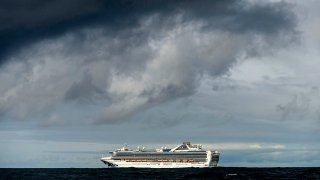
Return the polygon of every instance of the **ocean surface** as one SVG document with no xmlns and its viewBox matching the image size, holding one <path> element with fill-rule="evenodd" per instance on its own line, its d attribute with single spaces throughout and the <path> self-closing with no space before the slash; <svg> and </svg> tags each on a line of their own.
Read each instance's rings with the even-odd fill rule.
<svg viewBox="0 0 320 180">
<path fill-rule="evenodd" d="M 90 168 L 86 169 L 82 168 L 28 168 L 24 169 L 18 168 L 11 168 L 0 169 L 0 180 L 15 179 L 86 179 L 320 179 L 320 168 L 243 168 L 221 167 L 216 168 L 208 168 L 204 169 L 198 168 L 172 169 L 147 169 L 125 168 L 121 169 L 103 168 Z"/>
</svg>

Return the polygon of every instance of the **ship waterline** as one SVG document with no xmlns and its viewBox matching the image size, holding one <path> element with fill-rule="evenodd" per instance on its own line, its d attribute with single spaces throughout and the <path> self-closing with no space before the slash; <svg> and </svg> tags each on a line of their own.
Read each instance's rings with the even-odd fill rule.
<svg viewBox="0 0 320 180">
<path fill-rule="evenodd" d="M 160 149 L 152 151 L 148 151 L 143 148 L 139 148 L 139 146 L 137 150 L 129 150 L 128 148 L 124 147 L 115 151 L 111 152 L 111 156 L 101 158 L 101 161 L 109 167 L 119 167 L 117 168 L 125 167 L 148 168 L 182 168 L 195 167 L 199 168 L 212 167 L 216 167 L 218 164 L 220 154 L 218 151 L 206 150 L 202 149 L 202 145 L 193 145 L 189 142 L 185 142 L 180 145 L 172 149 L 167 149 L 165 146 Z"/>
</svg>

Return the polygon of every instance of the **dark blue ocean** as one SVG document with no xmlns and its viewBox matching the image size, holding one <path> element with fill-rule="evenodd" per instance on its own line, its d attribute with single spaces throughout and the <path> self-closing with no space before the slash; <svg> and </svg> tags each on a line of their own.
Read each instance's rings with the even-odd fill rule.
<svg viewBox="0 0 320 180">
<path fill-rule="evenodd" d="M 21 179 L 320 179 L 320 168 L 242 168 L 220 167 L 215 168 L 208 168 L 204 169 L 196 168 L 174 169 L 146 169 L 126 168 L 122 169 L 100 168 L 90 168 L 86 169 L 80 168 L 28 168 L 24 169 L 18 168 L 11 168 L 0 169 L 0 180 Z"/>
</svg>

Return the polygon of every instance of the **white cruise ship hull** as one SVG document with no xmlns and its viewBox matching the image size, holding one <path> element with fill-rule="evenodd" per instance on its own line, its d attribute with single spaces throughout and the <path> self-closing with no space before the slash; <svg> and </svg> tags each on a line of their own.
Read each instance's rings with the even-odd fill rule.
<svg viewBox="0 0 320 180">
<path fill-rule="evenodd" d="M 159 150 L 151 151 L 147 151 L 138 147 L 137 151 L 130 150 L 125 147 L 109 153 L 113 155 L 101 158 L 101 161 L 109 167 L 116 168 L 131 168 L 129 167 L 138 168 L 201 168 L 216 167 L 218 163 L 220 154 L 218 151 L 204 150 L 201 145 L 193 145 L 189 142 L 183 142 L 182 144 L 172 149 L 170 149 L 163 147 Z"/>
<path fill-rule="evenodd" d="M 101 158 L 101 161 L 111 168 L 204 168 L 217 167 L 218 162 L 219 158 L 219 154 L 214 153 L 210 151 L 207 151 L 207 160 L 203 162 L 185 162 L 181 160 L 180 162 L 136 162 L 133 160 L 127 161 L 129 160 L 115 160 L 111 158 L 113 157 L 105 157 Z"/>
<path fill-rule="evenodd" d="M 108 166 L 110 168 L 206 168 L 215 167 L 217 166 L 217 162 L 213 162 L 211 166 L 205 163 L 180 163 L 162 162 L 130 162 L 120 161 L 106 160 L 102 158 L 101 160 L 104 161 L 102 162 L 108 161 L 114 165 Z"/>
</svg>

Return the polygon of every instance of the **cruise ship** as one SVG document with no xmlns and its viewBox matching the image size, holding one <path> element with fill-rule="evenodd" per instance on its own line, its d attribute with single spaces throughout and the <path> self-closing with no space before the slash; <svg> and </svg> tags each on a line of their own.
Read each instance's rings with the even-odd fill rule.
<svg viewBox="0 0 320 180">
<path fill-rule="evenodd" d="M 138 150 L 131 150 L 126 147 L 110 152 L 111 156 L 101 158 L 101 161 L 109 167 L 120 168 L 127 168 L 131 167 L 138 168 L 192 168 L 190 167 L 198 168 L 215 167 L 218 165 L 219 157 L 220 153 L 215 150 L 204 150 L 201 144 L 193 145 L 189 142 L 183 142 L 182 144 L 171 149 L 164 147 L 160 149 L 152 150 L 146 150 L 143 146 L 143 148 L 138 147 Z"/>
</svg>

